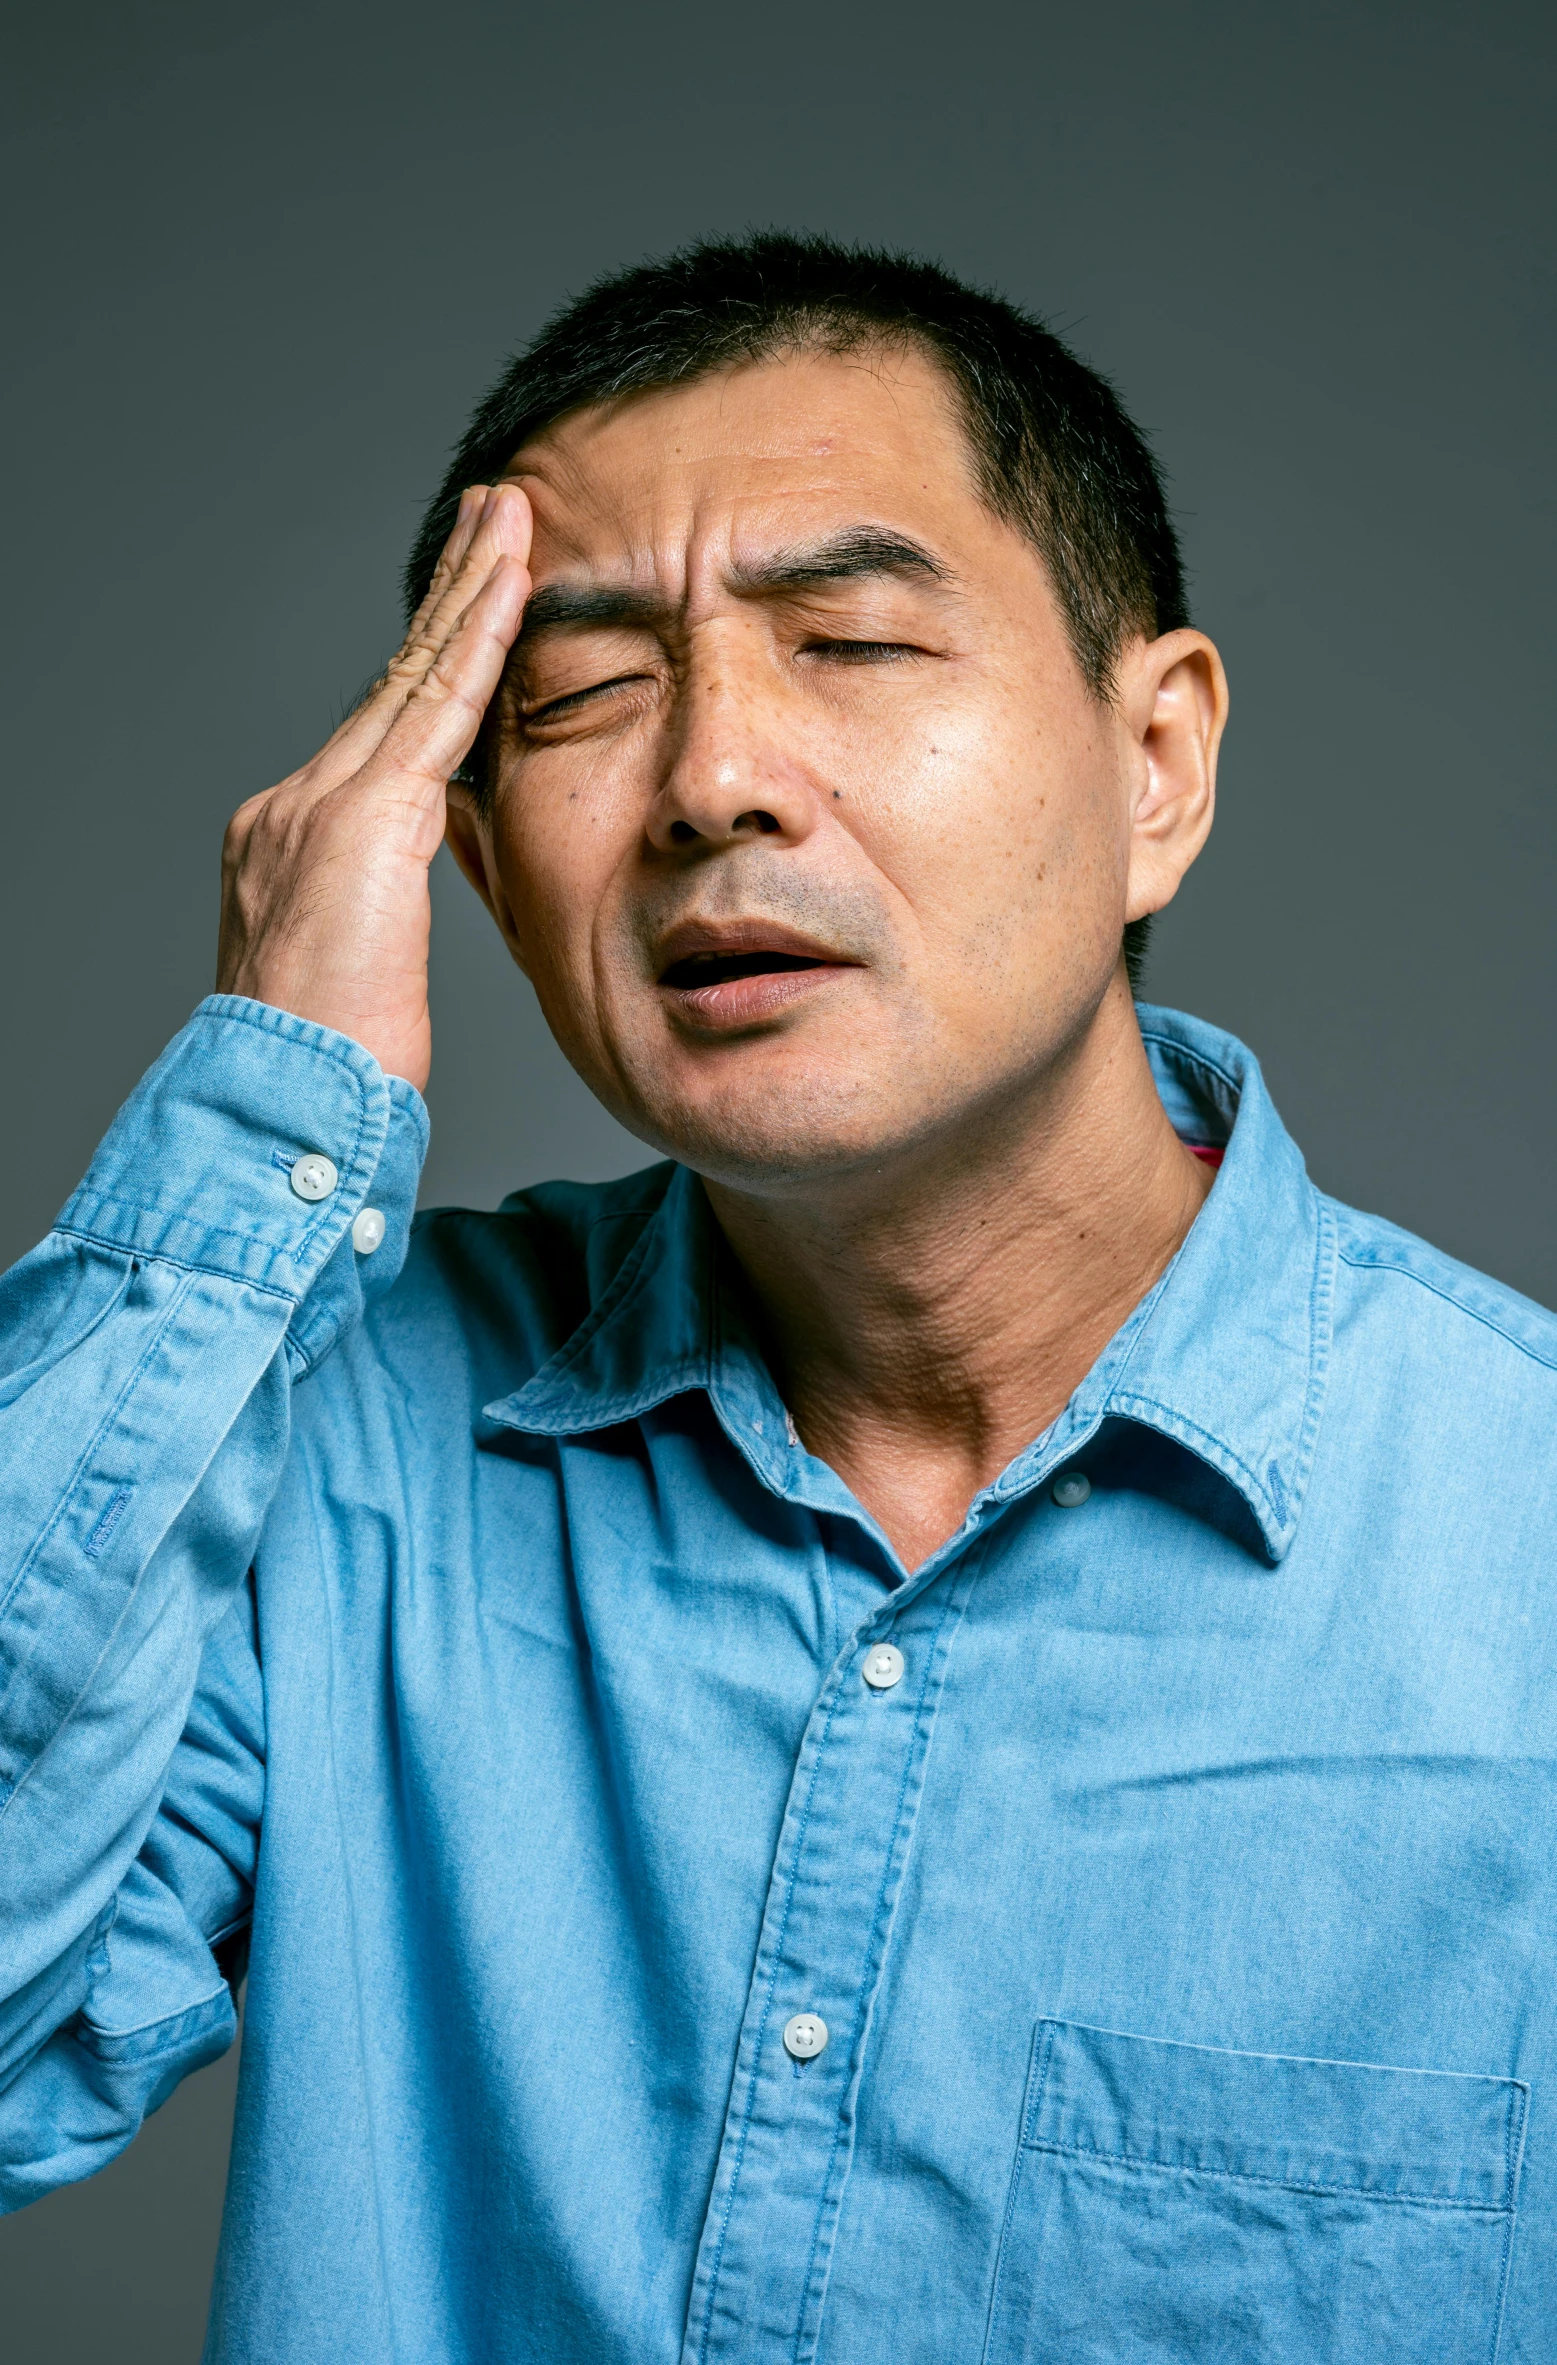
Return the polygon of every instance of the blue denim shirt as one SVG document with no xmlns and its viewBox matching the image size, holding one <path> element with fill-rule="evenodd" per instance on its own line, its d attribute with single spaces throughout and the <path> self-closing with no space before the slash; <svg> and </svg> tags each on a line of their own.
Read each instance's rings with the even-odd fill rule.
<svg viewBox="0 0 1557 2365">
<path fill-rule="evenodd" d="M 1189 1240 L 1054 1423 L 972 1503 L 963 1528 L 912 1576 L 839 1479 L 796 1440 L 694 1178 L 675 1167 L 410 1221 L 426 1118 L 354 1043 L 255 1003 L 213 997 L 128 1103 L 51 1239 L 4 1282 L 0 1442 L 0 2177 L 10 2205 L 97 2168 L 235 2028 L 229 1981 L 251 1931 L 242 2083 L 208 2354 L 231 2365 L 713 2365 L 1008 2365 L 1557 2359 L 1557 1501 L 1557 1321 L 1502 1288 L 1317 1193 L 1240 1045 L 1169 1011 L 1141 1017 L 1174 1125 L 1228 1154 Z M 311 1203 L 289 1181 L 301 1153 L 327 1155 L 339 1183 Z M 350 1237 L 367 1203 L 389 1224 L 370 1257 Z M 798 2058 L 784 2031 L 809 2014 L 827 2043 Z"/>
</svg>

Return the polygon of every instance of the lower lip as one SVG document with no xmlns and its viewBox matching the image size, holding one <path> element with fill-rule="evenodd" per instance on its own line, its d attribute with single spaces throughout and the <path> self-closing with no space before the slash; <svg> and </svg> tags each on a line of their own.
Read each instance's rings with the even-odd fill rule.
<svg viewBox="0 0 1557 2365">
<path fill-rule="evenodd" d="M 819 990 L 852 973 L 852 965 L 820 964 L 811 968 L 758 973 L 693 988 L 661 986 L 660 991 L 682 1019 L 702 1032 L 732 1032 L 783 1016 Z"/>
</svg>

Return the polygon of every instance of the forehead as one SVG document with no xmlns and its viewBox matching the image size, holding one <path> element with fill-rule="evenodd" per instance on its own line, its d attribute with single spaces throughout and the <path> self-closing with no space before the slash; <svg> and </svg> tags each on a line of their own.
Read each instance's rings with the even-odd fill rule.
<svg viewBox="0 0 1557 2365">
<path fill-rule="evenodd" d="M 1000 529 L 978 496 L 967 439 L 946 374 L 916 351 L 800 354 L 739 366 L 679 387 L 621 398 L 569 415 L 530 440 L 503 472 L 524 482 L 535 510 L 538 564 L 571 556 L 668 556 L 667 546 L 704 541 L 731 549 L 866 516 L 945 543 Z"/>
</svg>

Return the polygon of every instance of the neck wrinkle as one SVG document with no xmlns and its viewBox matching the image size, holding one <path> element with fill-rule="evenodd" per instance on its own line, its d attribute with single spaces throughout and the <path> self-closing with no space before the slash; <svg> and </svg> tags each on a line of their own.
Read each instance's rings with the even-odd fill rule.
<svg viewBox="0 0 1557 2365">
<path fill-rule="evenodd" d="M 1075 1055 L 1012 1115 L 962 1139 L 959 1156 L 876 1177 L 873 1194 L 851 1189 L 809 1200 L 759 1199 L 709 1185 L 710 1202 L 748 1283 L 769 1363 L 805 1445 L 832 1466 L 888 1530 L 925 1526 L 903 1503 L 920 1496 L 929 1524 L 953 1533 L 973 1495 L 1049 1424 L 1184 1241 L 1214 1177 L 1176 1138 L 1157 1093 L 1129 1000 L 1121 1011 L 1103 1006 Z"/>
</svg>

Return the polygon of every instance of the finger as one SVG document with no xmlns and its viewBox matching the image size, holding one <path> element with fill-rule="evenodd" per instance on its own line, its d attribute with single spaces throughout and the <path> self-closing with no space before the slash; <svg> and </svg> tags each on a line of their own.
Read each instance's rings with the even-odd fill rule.
<svg viewBox="0 0 1557 2365">
<path fill-rule="evenodd" d="M 407 650 L 415 647 L 463 566 L 486 509 L 492 488 L 482 483 L 467 487 L 461 496 L 455 521 L 437 560 L 430 582 L 408 625 L 406 635 L 395 658 L 367 687 L 353 707 L 353 715 L 372 704 L 386 687 L 395 666 L 403 660 Z"/>
<path fill-rule="evenodd" d="M 455 629 L 503 557 L 527 559 L 534 526 L 530 505 L 521 488 L 511 483 L 496 487 L 472 486 L 462 500 L 461 519 L 444 550 L 450 560 L 461 542 L 465 545 L 441 589 L 432 587 L 396 657 L 326 743 L 310 769 L 322 794 L 339 784 L 369 761 L 410 695 L 426 679 Z"/>
<path fill-rule="evenodd" d="M 407 637 L 412 636 L 441 599 L 463 562 L 481 519 L 490 489 L 485 483 L 466 487 L 462 494 L 453 526 L 440 553 L 426 591 L 411 620 Z"/>
<path fill-rule="evenodd" d="M 409 624 L 397 658 L 416 642 L 462 569 L 493 490 L 483 483 L 467 487 L 462 494 L 453 527 L 439 555 L 430 582 Z M 368 705 L 383 687 L 391 669 L 387 666 L 357 701 L 358 707 Z"/>
<path fill-rule="evenodd" d="M 260 814 L 273 791 L 265 791 L 250 797 L 231 816 L 224 832 L 221 856 L 221 869 L 224 885 L 241 861 Z"/>
<path fill-rule="evenodd" d="M 511 646 L 518 632 L 530 586 L 528 571 L 512 553 L 504 553 L 460 619 L 425 677 L 414 689 L 387 732 L 374 762 L 364 770 L 364 781 L 417 780 L 427 796 L 439 796 L 472 747 L 489 702 L 501 680 Z"/>
<path fill-rule="evenodd" d="M 511 556 L 527 566 L 533 532 L 533 516 L 527 496 L 516 483 L 508 482 L 489 488 L 464 556 L 443 593 L 413 629 L 390 668 L 388 678 L 399 680 L 407 692 L 426 674 L 492 570 L 503 557 Z"/>
</svg>

